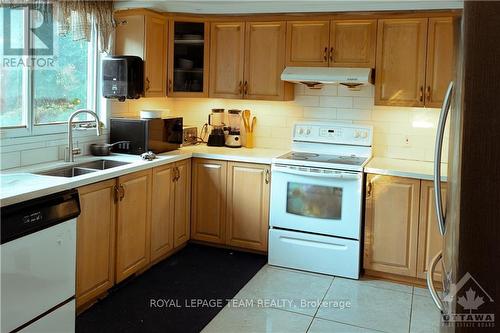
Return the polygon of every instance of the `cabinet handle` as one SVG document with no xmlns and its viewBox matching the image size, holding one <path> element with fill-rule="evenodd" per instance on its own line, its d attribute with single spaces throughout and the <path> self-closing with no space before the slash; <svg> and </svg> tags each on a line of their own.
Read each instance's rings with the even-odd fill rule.
<svg viewBox="0 0 500 333">
<path fill-rule="evenodd" d="M 120 196 L 120 191 L 118 187 L 118 186 L 115 185 L 114 188 L 114 201 L 115 203 L 119 201 L 118 200 Z"/>
<path fill-rule="evenodd" d="M 420 102 L 423 102 L 423 90 L 424 90 L 423 86 L 420 86 L 419 99 Z"/>
<path fill-rule="evenodd" d="M 145 90 L 146 92 L 149 91 L 150 87 L 150 81 L 148 77 L 147 76 L 145 80 L 146 82 L 146 86 Z"/>
<path fill-rule="evenodd" d="M 366 196 L 367 198 L 371 197 L 372 191 L 372 182 L 370 182 L 372 181 L 368 182 L 367 187 L 367 192 Z"/>
<path fill-rule="evenodd" d="M 174 182 L 178 181 L 180 178 L 180 173 L 178 167 L 174 167 Z"/>
<path fill-rule="evenodd" d="M 119 191 L 120 195 L 119 200 L 122 201 L 125 196 L 125 189 L 123 185 L 121 183 L 119 186 Z"/>
<path fill-rule="evenodd" d="M 324 50 L 323 57 L 325 62 L 329 61 L 328 60 L 328 54 L 327 56 L 328 52 L 328 47 L 325 47 Z"/>
<path fill-rule="evenodd" d="M 270 173 L 269 169 L 266 169 L 265 172 L 265 183 L 268 184 L 270 183 Z"/>
<path fill-rule="evenodd" d="M 247 95 L 248 93 L 248 83 L 249 82 L 245 81 L 244 86 L 244 95 Z"/>
<path fill-rule="evenodd" d="M 330 62 L 333 62 L 334 60 L 334 49 L 332 46 L 330 49 L 330 56 L 329 56 L 330 58 Z"/>
<path fill-rule="evenodd" d="M 176 180 L 176 167 L 173 167 L 172 170 L 172 174 L 171 179 L 172 177 L 172 182 L 175 182 Z"/>
<path fill-rule="evenodd" d="M 170 78 L 168 81 L 168 91 L 171 92 L 172 92 L 172 81 Z"/>
<path fill-rule="evenodd" d="M 243 93 L 243 82 L 241 81 L 240 80 L 238 86 L 239 90 L 239 94 L 242 95 Z"/>
<path fill-rule="evenodd" d="M 426 92 L 426 99 L 429 103 L 431 100 L 431 88 L 432 87 L 428 86 Z"/>
</svg>

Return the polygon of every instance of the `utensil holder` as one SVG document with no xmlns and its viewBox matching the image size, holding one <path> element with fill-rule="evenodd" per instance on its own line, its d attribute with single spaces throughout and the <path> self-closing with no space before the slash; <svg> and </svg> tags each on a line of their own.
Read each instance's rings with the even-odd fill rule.
<svg viewBox="0 0 500 333">
<path fill-rule="evenodd" d="M 253 132 L 247 132 L 246 135 L 245 147 L 248 148 L 253 148 L 254 146 L 254 141 Z"/>
</svg>

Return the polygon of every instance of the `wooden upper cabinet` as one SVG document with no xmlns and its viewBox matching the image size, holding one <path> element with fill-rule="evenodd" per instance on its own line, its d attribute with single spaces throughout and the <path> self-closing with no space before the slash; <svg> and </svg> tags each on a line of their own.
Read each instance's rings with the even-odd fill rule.
<svg viewBox="0 0 500 333">
<path fill-rule="evenodd" d="M 244 92 L 245 98 L 250 99 L 275 100 L 287 100 L 293 98 L 293 84 L 281 80 L 280 75 L 284 69 L 285 65 L 285 34 L 286 26 L 285 22 L 246 22 L 246 28 L 245 49 Z"/>
<path fill-rule="evenodd" d="M 166 165 L 154 168 L 152 172 L 152 188 L 151 233 L 151 261 L 158 259 L 173 249 L 174 243 L 174 180 L 173 164 Z"/>
<path fill-rule="evenodd" d="M 166 95 L 166 84 L 167 64 L 166 60 L 167 48 L 167 23 L 165 19 L 161 18 L 146 16 L 146 32 L 145 37 L 146 41 L 145 56 L 145 84 L 144 89 L 146 97 L 161 97 Z"/>
<path fill-rule="evenodd" d="M 210 27 L 209 23 L 200 18 L 185 17 L 177 17 L 174 19 L 170 20 L 169 28 L 168 65 L 167 93 L 169 97 L 208 97 L 209 75 L 209 33 Z"/>
<path fill-rule="evenodd" d="M 210 75 L 209 96 L 220 98 L 243 98 L 243 93 L 244 54 L 245 34 L 245 22 L 233 22 L 215 23 L 211 23 L 210 54 Z"/>
<path fill-rule="evenodd" d="M 197 240 L 205 241 L 215 243 L 224 244 L 225 237 L 224 233 L 225 229 L 226 199 L 226 178 L 227 162 L 208 159 L 193 159 L 192 164 L 192 192 L 193 190 L 192 203 L 191 238 Z"/>
<path fill-rule="evenodd" d="M 362 67 L 375 68 L 376 40 L 377 29 L 376 20 L 336 20 L 331 22 L 330 43 L 329 57 L 330 61 L 328 65 L 336 67 Z"/>
<path fill-rule="evenodd" d="M 190 237 L 190 215 L 191 205 L 190 207 L 191 199 L 191 159 L 175 163 L 176 176 L 175 181 L 174 226 L 174 247 L 177 247 L 186 243 Z"/>
<path fill-rule="evenodd" d="M 420 180 L 397 177 L 384 176 L 369 174 L 367 178 L 367 185 L 365 217 L 364 269 L 395 274 L 406 276 L 415 277 L 417 270 L 417 248 L 419 213 Z"/>
<path fill-rule="evenodd" d="M 378 21 L 377 44 L 375 96 L 375 103 L 379 105 L 424 106 L 424 95 L 427 35 L 427 18 L 406 18 L 404 19 L 382 19 Z"/>
<path fill-rule="evenodd" d="M 435 208 L 434 182 L 430 181 L 421 181 L 420 213 L 418 249 L 417 272 L 417 277 L 424 279 L 426 278 L 427 269 L 434 256 L 442 250 L 443 243 L 443 239 L 439 231 Z M 437 281 L 442 281 L 441 276 L 442 271 L 440 263 L 436 267 L 433 279 Z M 444 209 L 446 203 L 447 187 L 447 183 L 442 183 L 442 194 Z"/>
<path fill-rule="evenodd" d="M 425 105 L 429 107 L 441 107 L 447 88 L 453 76 L 454 52 L 453 19 L 450 17 L 445 17 L 441 18 L 430 18 L 429 22 L 427 54 L 426 81 L 426 90 Z"/>
<path fill-rule="evenodd" d="M 269 196 L 270 166 L 261 164 L 239 163 L 229 162 L 228 167 L 227 194 L 227 209 L 226 242 L 228 245 L 261 251 L 267 251 L 267 244 L 269 221 Z"/>
<path fill-rule="evenodd" d="M 118 13 L 115 15 L 117 22 L 115 44 L 115 55 L 131 55 L 141 57 L 144 61 L 144 89 L 146 97 L 159 97 L 166 96 L 167 54 L 167 22 L 165 18 L 160 15 L 152 14 L 146 14 L 128 15 L 125 13 Z"/>
<path fill-rule="evenodd" d="M 151 170 L 145 170 L 122 176 L 118 178 L 118 189 L 120 193 L 118 203 L 117 215 L 116 254 L 116 281 L 119 282 L 143 268 L 150 262 L 150 221 L 151 199 Z"/>
<path fill-rule="evenodd" d="M 76 291 L 76 302 L 78 307 L 93 299 L 113 286 L 114 282 L 115 248 L 115 213 L 116 207 L 114 199 L 115 179 L 79 188 L 81 211 L 77 221 L 77 268 Z"/>
<path fill-rule="evenodd" d="M 286 41 L 287 39 L 286 56 L 286 66 L 301 66 L 310 67 L 315 66 L 319 67 L 328 66 L 329 39 L 330 29 L 330 21 L 289 21 L 287 24 Z"/>
</svg>

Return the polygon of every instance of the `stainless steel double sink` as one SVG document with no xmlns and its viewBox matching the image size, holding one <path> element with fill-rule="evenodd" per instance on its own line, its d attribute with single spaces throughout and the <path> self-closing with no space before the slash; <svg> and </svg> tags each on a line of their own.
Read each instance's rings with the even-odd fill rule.
<svg viewBox="0 0 500 333">
<path fill-rule="evenodd" d="M 36 174 L 44 175 L 60 177 L 73 177 L 95 172 L 112 168 L 124 165 L 131 164 L 128 162 L 124 162 L 108 160 L 98 160 L 65 167 L 64 167 L 42 172 Z"/>
</svg>

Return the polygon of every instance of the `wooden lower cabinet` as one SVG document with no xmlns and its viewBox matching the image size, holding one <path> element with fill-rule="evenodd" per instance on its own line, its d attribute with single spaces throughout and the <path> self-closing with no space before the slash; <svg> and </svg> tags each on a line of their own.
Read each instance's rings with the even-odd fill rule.
<svg viewBox="0 0 500 333">
<path fill-rule="evenodd" d="M 427 268 L 435 255 L 442 250 L 443 240 L 439 231 L 437 219 L 435 211 L 435 204 L 434 185 L 433 181 L 422 181 L 421 185 L 420 208 L 419 234 L 418 247 L 417 270 L 417 278 L 426 279 Z M 440 264 L 437 264 L 433 278 L 437 281 L 442 281 L 441 276 L 442 269 Z M 442 183 L 442 194 L 444 209 L 446 206 L 446 200 L 447 188 L 446 183 Z"/>
<path fill-rule="evenodd" d="M 151 176 L 152 172 L 150 168 L 149 170 L 141 171 L 126 175 L 118 178 L 118 188 L 120 193 L 118 201 L 117 214 L 116 243 L 116 282 L 119 282 L 143 268 L 150 262 L 151 193 Z"/>
<path fill-rule="evenodd" d="M 154 168 L 152 172 L 152 198 L 151 227 L 151 261 L 158 259 L 173 249 L 174 245 L 174 199 L 175 195 L 174 176 L 174 164 L 166 165 Z"/>
<path fill-rule="evenodd" d="M 226 241 L 227 245 L 267 252 L 269 209 L 270 167 L 267 165 L 230 162 L 228 166 L 227 191 L 227 211 L 226 234 Z"/>
<path fill-rule="evenodd" d="M 191 159 L 175 163 L 177 177 L 175 181 L 174 200 L 174 247 L 178 247 L 186 243 L 190 238 L 190 212 L 191 208 L 190 204 L 191 200 Z"/>
<path fill-rule="evenodd" d="M 406 276 L 415 276 L 417 268 L 417 250 L 420 188 L 420 180 L 407 178 L 376 175 L 369 174 L 367 180 L 367 187 L 365 217 L 365 230 L 364 269 Z"/>
<path fill-rule="evenodd" d="M 190 189 L 191 167 L 190 160 L 185 160 L 180 162 L 169 164 L 154 168 L 152 172 L 152 194 L 151 225 L 151 260 L 152 262 L 163 257 L 172 250 L 184 244 L 189 240 L 190 228 Z"/>
<path fill-rule="evenodd" d="M 368 174 L 367 181 L 365 217 L 365 234 L 364 267 L 372 273 L 388 273 L 411 278 L 426 279 L 427 268 L 431 260 L 442 248 L 442 237 L 439 232 L 436 219 L 433 181 Z M 434 277 L 435 281 L 441 281 L 441 269 L 438 265 Z M 443 204 L 446 202 L 446 183 L 442 183 Z"/>
<path fill-rule="evenodd" d="M 115 263 L 115 229 L 116 205 L 114 200 L 115 180 L 113 179 L 79 188 L 81 213 L 77 220 L 77 252 L 76 305 L 79 307 L 92 300 L 112 287 L 114 283 Z"/>
<path fill-rule="evenodd" d="M 226 183 L 227 177 L 226 173 L 227 169 L 227 162 L 223 161 L 207 159 L 193 159 L 192 164 L 192 179 L 193 183 L 192 188 L 193 193 L 192 198 L 191 238 L 197 240 L 223 244 L 225 239 L 224 230 L 224 226 L 226 206 Z"/>
<path fill-rule="evenodd" d="M 267 244 L 269 215 L 270 166 L 262 164 L 244 163 L 205 159 L 193 159 L 192 166 L 192 208 L 191 239 L 263 252 L 267 251 Z"/>
<path fill-rule="evenodd" d="M 190 236 L 191 159 L 181 161 L 134 173 L 79 188 L 81 211 L 77 224 L 77 263 L 76 296 L 77 307 L 81 308 L 103 294 L 116 283 L 145 268 L 152 262 L 159 261 L 187 242 Z"/>
</svg>

